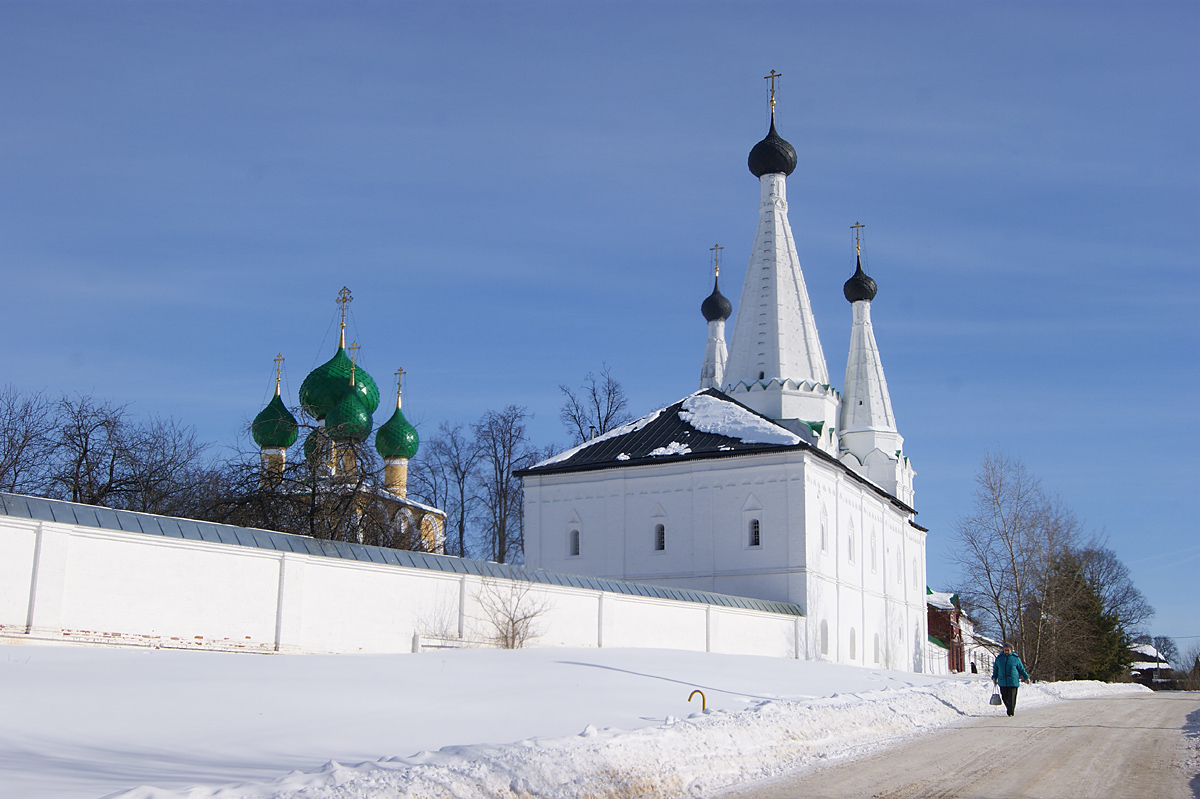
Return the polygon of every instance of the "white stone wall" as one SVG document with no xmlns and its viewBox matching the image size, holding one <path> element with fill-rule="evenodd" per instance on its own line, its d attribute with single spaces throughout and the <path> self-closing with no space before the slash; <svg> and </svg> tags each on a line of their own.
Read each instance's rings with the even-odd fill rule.
<svg viewBox="0 0 1200 799">
<path fill-rule="evenodd" d="M 910 524 L 908 514 L 877 492 L 809 451 L 795 451 L 550 475 L 532 475 L 525 478 L 525 535 L 527 563 L 538 568 L 795 603 L 805 611 L 807 658 L 920 671 L 925 660 L 925 534 Z M 661 523 L 665 529 L 666 548 L 656 551 L 654 528 Z M 755 518 L 759 523 L 759 546 L 751 546 L 748 527 Z M 572 532 L 579 531 L 580 554 L 569 555 Z M 827 651 L 821 649 L 823 621 Z"/>
<path fill-rule="evenodd" d="M 513 591 L 544 609 L 532 646 L 660 647 L 797 658 L 806 650 L 803 625 L 793 616 L 612 593 L 441 572 L 0 516 L 0 635 L 30 640 L 265 652 L 410 652 L 416 635 L 432 645 L 482 643 L 494 633 L 484 608 L 489 596 Z"/>
</svg>

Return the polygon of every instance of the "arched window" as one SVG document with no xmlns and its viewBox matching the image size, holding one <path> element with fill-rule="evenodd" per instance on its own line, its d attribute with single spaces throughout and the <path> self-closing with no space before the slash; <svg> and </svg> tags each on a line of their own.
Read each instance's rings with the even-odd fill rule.
<svg viewBox="0 0 1200 799">
<path fill-rule="evenodd" d="M 757 547 L 761 546 L 760 527 L 760 521 L 757 519 L 752 519 L 749 521 L 748 532 L 748 546 L 753 547 Z"/>
<path fill-rule="evenodd" d="M 874 663 L 879 664 L 880 662 L 880 642 L 879 633 L 875 633 L 873 637 L 873 647 Z"/>
<path fill-rule="evenodd" d="M 820 521 L 820 536 L 821 552 L 828 552 L 828 515 L 826 509 L 822 506 Z"/>
<path fill-rule="evenodd" d="M 848 539 L 847 554 L 849 563 L 853 563 L 855 559 L 855 527 L 852 519 L 849 521 L 848 528 Z"/>
<path fill-rule="evenodd" d="M 654 528 L 655 538 L 654 547 L 655 551 L 665 551 L 665 526 L 662 524 L 656 524 Z"/>
<path fill-rule="evenodd" d="M 569 557 L 576 557 L 580 556 L 580 530 L 574 529 L 569 532 Z"/>
<path fill-rule="evenodd" d="M 829 651 L 828 630 L 828 623 L 826 620 L 822 620 L 820 626 L 820 650 L 822 655 L 827 655 Z"/>
<path fill-rule="evenodd" d="M 852 627 L 849 632 L 849 656 L 850 660 L 856 660 L 856 630 Z"/>
</svg>

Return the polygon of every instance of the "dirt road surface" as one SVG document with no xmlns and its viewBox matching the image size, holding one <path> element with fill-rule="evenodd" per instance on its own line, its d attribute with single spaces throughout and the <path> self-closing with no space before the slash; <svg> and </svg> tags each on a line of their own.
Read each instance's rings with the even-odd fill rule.
<svg viewBox="0 0 1200 799">
<path fill-rule="evenodd" d="M 1016 717 L 1001 716 L 978 719 L 909 741 L 867 757 L 820 768 L 779 782 L 742 788 L 722 799 L 1005 799 L 1024 796 L 1033 799 L 1200 799 L 1200 694 L 1158 693 L 1065 701 L 1025 711 L 1018 704 Z"/>
</svg>

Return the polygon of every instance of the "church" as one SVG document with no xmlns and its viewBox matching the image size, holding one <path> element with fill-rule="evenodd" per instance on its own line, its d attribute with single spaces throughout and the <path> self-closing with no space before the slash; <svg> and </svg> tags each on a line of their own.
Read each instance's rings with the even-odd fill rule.
<svg viewBox="0 0 1200 799">
<path fill-rule="evenodd" d="M 773 89 L 769 132 L 750 152 L 747 165 L 760 184 L 759 220 L 731 338 L 726 345 L 725 324 L 734 309 L 720 290 L 718 263 L 712 294 L 700 304 L 709 331 L 698 392 L 517 473 L 523 478 L 526 565 L 552 571 L 792 603 L 803 611 L 809 659 L 922 672 L 926 639 L 925 529 L 915 521 L 913 471 L 897 428 L 871 320 L 871 306 L 879 287 L 862 269 L 861 257 L 843 289 L 851 310 L 851 342 L 842 394 L 831 383 L 787 213 L 786 182 L 798 163 L 795 149 L 776 131 Z"/>
</svg>

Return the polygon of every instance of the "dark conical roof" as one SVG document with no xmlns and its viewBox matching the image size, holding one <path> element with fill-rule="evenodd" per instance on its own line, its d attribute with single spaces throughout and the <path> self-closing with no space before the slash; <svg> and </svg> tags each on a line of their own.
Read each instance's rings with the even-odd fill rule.
<svg viewBox="0 0 1200 799">
<path fill-rule="evenodd" d="M 713 292 L 702 302 L 701 311 L 708 323 L 717 320 L 723 321 L 728 319 L 732 311 L 732 306 L 729 300 L 719 290 L 719 279 L 715 278 Z"/>
<path fill-rule="evenodd" d="M 844 294 L 847 300 L 852 303 L 859 301 L 871 301 L 875 298 L 877 291 L 877 283 L 863 271 L 859 257 L 856 270 L 852 277 L 848 279 L 844 285 Z"/>
<path fill-rule="evenodd" d="M 777 134 L 773 114 L 770 129 L 766 137 L 754 146 L 748 155 L 748 168 L 758 178 L 766 174 L 781 173 L 788 176 L 795 170 L 797 163 L 797 156 L 793 146 Z"/>
</svg>

